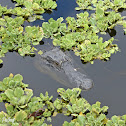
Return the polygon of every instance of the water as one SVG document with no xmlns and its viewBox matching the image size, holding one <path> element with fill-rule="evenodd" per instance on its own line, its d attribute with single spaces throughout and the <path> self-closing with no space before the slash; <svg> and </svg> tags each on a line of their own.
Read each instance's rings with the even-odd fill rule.
<svg viewBox="0 0 126 126">
<path fill-rule="evenodd" d="M 126 51 L 125 46 L 126 48 L 125 36 L 121 26 L 115 27 L 115 30 L 113 30 L 113 33 L 108 34 L 103 38 L 106 40 L 110 38 L 110 36 L 115 36 L 113 37 L 119 41 L 115 41 L 119 46 L 121 50 L 121 52 L 116 52 L 118 53 L 112 55 L 110 61 L 105 62 L 103 61 L 95 60 L 94 64 L 92 65 L 88 63 L 89 64 L 82 64 L 79 57 L 76 56 L 71 52 L 72 57 L 81 69 L 83 68 L 94 81 L 94 86 L 91 90 L 83 92 L 82 93 L 82 97 L 84 97 L 92 104 L 96 102 L 96 101 L 100 101 L 102 103 L 101 106 L 105 105 L 109 106 L 109 110 L 108 117 L 110 117 L 114 115 L 122 115 L 126 113 L 125 110 L 126 102 L 125 98 L 126 94 L 125 88 L 126 90 L 126 64 L 125 66 L 126 58 Z M 49 76 L 44 74 L 37 70 L 35 66 L 34 65 L 34 57 L 23 57 L 19 56 L 16 52 L 9 52 L 4 59 L 3 57 L 4 63 L 2 67 L 1 65 L 0 72 L 0 80 L 1 80 L 5 77 L 6 77 L 11 73 L 15 74 L 20 73 L 24 78 L 24 83 L 28 83 L 30 88 L 33 89 L 34 93 L 35 96 L 39 96 L 40 92 L 45 93 L 47 90 L 49 93 L 49 95 L 53 95 L 55 99 L 57 96 L 57 91 L 56 93 L 57 88 L 62 87 L 66 89 L 68 88 L 63 85 L 62 85 L 55 80 L 54 80 Z M 73 9 L 77 6 L 74 0 L 73 2 L 67 0 L 61 1 L 63 0 L 59 0 L 57 1 L 58 5 L 57 9 L 55 10 L 50 14 L 44 14 L 43 16 L 45 20 L 43 21 L 47 21 L 49 18 L 54 17 L 52 18 L 56 19 L 60 17 L 64 17 L 64 19 L 68 16 L 74 16 L 79 12 Z M 39 25 L 41 26 L 42 21 L 36 21 L 32 23 L 29 24 L 32 25 Z M 69 119 L 62 116 L 64 115 L 60 115 L 58 120 L 62 120 L 62 124 L 63 122 L 62 118 L 66 118 L 64 120 L 65 120 Z M 53 125 L 57 124 L 61 125 L 61 121 L 57 122 L 58 121 L 53 121 Z M 0 111 L 5 109 L 2 103 L 0 103 Z M 5 0 L 0 0 L 0 4 L 1 3 L 5 5 Z M 126 16 L 126 14 L 125 10 L 121 13 Z M 43 48 L 45 44 L 49 45 L 45 42 L 43 46 Z M 9 3 L 9 6 L 11 6 L 11 3 Z"/>
</svg>

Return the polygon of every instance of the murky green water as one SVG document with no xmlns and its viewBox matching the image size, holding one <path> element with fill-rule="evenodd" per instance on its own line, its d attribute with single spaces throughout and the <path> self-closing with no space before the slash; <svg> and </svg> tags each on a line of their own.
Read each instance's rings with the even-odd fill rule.
<svg viewBox="0 0 126 126">
<path fill-rule="evenodd" d="M 110 61 L 105 62 L 96 60 L 93 65 L 89 64 L 82 64 L 79 58 L 75 56 L 71 53 L 75 61 L 81 69 L 83 68 L 94 81 L 94 86 L 91 90 L 84 92 L 82 92 L 82 97 L 84 97 L 92 104 L 96 102 L 97 101 L 99 101 L 103 104 L 101 105 L 105 105 L 109 106 L 109 110 L 108 117 L 110 117 L 113 115 L 119 115 L 126 114 L 125 108 L 126 104 L 125 95 L 126 97 L 126 45 L 125 36 L 123 31 L 121 27 L 115 27 L 115 30 L 113 30 L 113 33 L 108 34 L 103 38 L 106 40 L 110 38 L 110 35 L 115 37 L 118 41 L 114 42 L 120 46 L 121 52 L 118 52 L 111 57 Z M 4 59 L 3 58 L 4 62 L 3 66 L 1 66 L 0 71 L 0 80 L 7 76 L 11 73 L 15 74 L 20 73 L 24 78 L 24 82 L 30 84 L 29 87 L 33 89 L 34 93 L 34 95 L 38 96 L 40 92 L 45 93 L 43 92 L 48 91 L 50 95 L 53 95 L 56 99 L 57 95 L 56 89 L 60 87 L 67 88 L 51 78 L 50 76 L 44 74 L 37 70 L 35 66 L 34 65 L 34 61 L 35 57 L 22 57 L 18 55 L 18 54 L 14 52 L 9 52 L 11 53 L 7 53 L 6 57 Z M 76 5 L 75 1 L 70 1 L 66 0 L 62 1 L 63 0 L 59 0 L 57 1 L 58 5 L 57 9 L 55 10 L 50 14 L 45 14 L 43 15 L 46 22 L 49 18 L 54 17 L 52 18 L 56 19 L 60 17 L 64 17 L 64 19 L 68 16 L 73 16 L 75 17 L 78 12 L 73 9 L 77 6 Z M 0 0 L 1 5 L 6 5 L 6 3 L 13 7 L 13 4 L 12 4 L 8 2 L 10 0 Z M 41 26 L 42 21 L 36 21 L 32 23 L 29 24 L 32 25 L 39 25 Z M 58 119 L 59 121 L 59 125 L 61 125 L 62 124 L 64 120 L 59 115 Z M 1 102 L 0 105 L 0 111 L 4 109 L 4 108 Z M 44 40 L 45 44 L 40 46 L 44 46 L 46 43 L 48 48 L 47 40 Z M 53 122 L 53 125 L 58 124 L 55 119 Z M 121 14 L 126 15 L 126 11 L 123 11 Z M 65 118 L 66 121 L 69 118 Z M 28 23 L 24 24 L 27 25 Z"/>
</svg>

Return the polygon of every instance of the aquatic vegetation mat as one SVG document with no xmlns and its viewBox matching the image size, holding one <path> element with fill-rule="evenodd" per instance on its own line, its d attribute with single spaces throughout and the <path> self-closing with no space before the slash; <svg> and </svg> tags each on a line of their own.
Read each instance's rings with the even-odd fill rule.
<svg viewBox="0 0 126 126">
<path fill-rule="evenodd" d="M 76 0 L 78 7 L 74 8 L 77 10 L 85 10 L 82 12 L 77 14 L 76 18 L 72 17 L 66 17 L 66 23 L 63 23 L 63 18 L 61 17 L 56 20 L 52 18 L 49 19 L 48 22 L 43 22 L 41 26 L 28 26 L 24 27 L 23 25 L 25 21 L 32 22 L 36 20 L 43 20 L 42 14 L 47 11 L 51 11 L 57 7 L 56 1 L 50 0 L 12 0 L 16 3 L 14 9 L 10 8 L 4 7 L 0 5 L 0 63 L 3 62 L 1 58 L 4 57 L 7 52 L 12 51 L 17 51 L 21 56 L 32 55 L 38 50 L 34 47 L 41 42 L 43 38 L 52 38 L 54 46 L 58 46 L 65 50 L 71 50 L 75 52 L 75 55 L 80 56 L 81 61 L 93 63 L 94 59 L 108 60 L 113 53 L 120 51 L 117 45 L 112 43 L 115 41 L 113 37 L 108 40 L 104 41 L 102 37 L 99 37 L 99 34 L 106 34 L 106 30 L 112 29 L 116 26 L 121 25 L 126 34 L 126 23 L 125 16 L 121 16 L 120 9 L 126 9 L 126 0 Z M 33 90 L 28 88 L 28 84 L 23 84 L 23 77 L 19 74 L 16 75 L 10 74 L 9 77 L 4 78 L 3 81 L 0 81 L 0 102 L 5 103 L 6 112 L 2 111 L 0 113 L 0 125 L 5 126 L 37 126 L 41 125 L 44 126 L 51 125 L 50 123 L 52 119 L 50 118 L 57 116 L 60 112 L 66 116 L 71 116 L 74 118 L 69 122 L 65 121 L 62 126 L 83 126 L 81 125 L 90 126 L 126 126 L 126 115 L 120 116 L 112 116 L 111 119 L 107 118 L 106 114 L 109 108 L 106 106 L 101 107 L 99 101 L 92 105 L 84 98 L 80 97 L 81 91 L 79 88 L 69 89 L 66 90 L 62 88 L 57 89 L 58 95 L 60 96 L 56 100 L 52 100 L 53 96 L 50 97 L 46 91 L 45 95 L 41 93 L 39 97 L 33 96 Z M 93 11 L 89 14 L 89 10 Z"/>
<path fill-rule="evenodd" d="M 39 44 L 40 40 L 41 42 L 43 38 L 49 38 L 53 39 L 54 46 L 59 46 L 65 50 L 69 49 L 74 51 L 76 56 L 80 56 L 81 60 L 85 62 L 89 62 L 93 63 L 93 59 L 109 60 L 109 56 L 119 50 L 117 45 L 113 44 L 114 38 L 110 38 L 110 39 L 104 42 L 103 38 L 98 36 L 98 33 L 106 34 L 106 30 L 111 29 L 118 25 L 122 25 L 125 32 L 126 24 L 125 16 L 120 16 L 119 9 L 126 9 L 126 1 L 112 0 L 114 1 L 106 0 L 103 1 L 99 0 L 75 0 L 79 7 L 74 8 L 77 10 L 85 10 L 85 11 L 76 15 L 76 18 L 72 17 L 66 17 L 66 23 L 61 23 L 64 19 L 61 17 L 56 20 L 50 18 L 48 22 L 43 22 L 41 27 L 29 26 L 25 28 L 23 27 L 24 21 L 34 21 L 37 19 L 42 19 L 42 14 L 47 10 L 51 11 L 57 7 L 56 1 L 50 0 L 26 0 L 24 1 L 14 0 L 16 3 L 15 8 L 11 8 L 7 9 L 7 7 L 2 7 L 0 4 L 0 36 L 1 40 L 0 45 L 0 58 L 5 56 L 8 51 L 16 51 L 22 56 L 28 55 L 32 55 L 36 49 L 34 46 Z M 88 12 L 88 10 L 94 10 L 90 15 Z M 17 17 L 12 18 L 11 15 L 15 15 Z M 4 62 L 0 59 L 0 63 Z"/>
<path fill-rule="evenodd" d="M 17 6 L 13 9 L 11 8 L 7 9 L 7 7 L 2 7 L 0 4 L 0 13 L 1 11 L 0 15 L 2 16 L 3 15 L 9 14 L 17 16 L 21 16 L 23 17 L 30 22 L 35 21 L 37 19 L 43 19 L 41 14 L 42 14 L 47 10 L 53 11 L 52 10 L 53 8 L 54 10 L 57 6 L 56 2 L 52 0 L 12 0 L 16 2 L 15 6 Z"/>
<path fill-rule="evenodd" d="M 126 0 L 76 0 L 76 4 L 77 3 L 79 7 L 74 8 L 77 10 L 82 10 L 80 9 L 84 10 L 88 10 L 86 9 L 92 10 L 96 10 L 98 6 L 99 7 L 100 7 L 106 11 L 106 10 L 110 9 L 116 11 L 117 11 L 122 8 L 126 8 Z"/>
<path fill-rule="evenodd" d="M 118 47 L 116 44 L 112 44 L 114 38 L 110 38 L 109 40 L 104 42 L 102 37 L 99 38 L 98 34 L 97 36 L 97 29 L 91 25 L 91 22 L 92 18 L 90 17 L 88 12 L 84 12 L 84 13 L 77 14 L 77 19 L 75 19 L 72 17 L 70 17 L 66 18 L 67 23 L 67 27 L 65 24 L 60 22 L 63 21 L 63 18 L 60 18 L 55 21 L 51 18 L 50 20 L 49 18 L 49 23 L 44 22 L 42 25 L 43 30 L 45 34 L 43 35 L 46 37 L 50 37 L 53 39 L 53 43 L 55 46 L 59 46 L 64 49 L 70 49 L 74 51 L 77 56 L 80 56 L 81 60 L 82 60 L 85 62 L 93 62 L 94 59 L 104 59 L 108 60 L 111 55 L 112 54 L 117 51 L 118 51 Z M 55 29 L 53 29 L 53 28 L 55 24 Z"/>
<path fill-rule="evenodd" d="M 27 54 L 35 54 L 33 53 L 35 49 L 35 48 L 31 46 L 34 45 L 38 45 L 41 40 L 42 40 L 43 36 L 43 32 L 41 28 L 39 27 L 31 26 L 33 27 L 29 26 L 25 27 L 25 31 L 24 28 L 23 29 L 22 25 L 24 22 L 24 18 L 20 17 L 13 18 L 6 16 L 4 16 L 4 17 L 0 19 L 1 28 L 0 29 L 0 36 L 2 41 L 1 44 L 0 49 L 1 47 L 0 56 L 1 57 L 5 56 L 5 52 L 6 53 L 10 50 L 14 50 L 18 51 L 18 52 L 21 56 L 25 56 Z"/>
<path fill-rule="evenodd" d="M 3 126 L 51 126 L 51 122 L 52 118 L 51 117 L 55 118 L 60 114 L 62 113 L 66 116 L 72 116 L 73 118 L 70 122 L 64 121 L 63 126 L 116 126 L 125 126 L 126 124 L 126 115 L 120 116 L 112 116 L 111 119 L 107 118 L 106 114 L 108 110 L 108 106 L 105 106 L 101 107 L 100 105 L 101 103 L 97 101 L 96 103 L 92 105 L 85 99 L 81 97 L 80 98 L 81 93 L 81 89 L 77 88 L 69 89 L 66 90 L 62 88 L 57 89 L 57 92 L 60 97 L 56 98 L 56 100 L 52 100 L 53 96 L 49 96 L 47 91 L 44 96 L 41 92 L 39 97 L 33 96 L 33 90 L 28 88 L 28 84 L 23 83 L 23 79 L 22 75 L 18 74 L 14 75 L 12 73 L 7 77 L 2 80 L 4 81 L 0 81 L 0 102 L 4 102 L 6 110 L 6 112 L 2 111 L 0 113 L 0 125 Z"/>
</svg>

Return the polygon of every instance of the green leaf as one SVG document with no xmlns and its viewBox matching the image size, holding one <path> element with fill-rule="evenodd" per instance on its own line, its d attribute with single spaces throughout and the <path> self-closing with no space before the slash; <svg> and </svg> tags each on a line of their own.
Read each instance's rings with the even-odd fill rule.
<svg viewBox="0 0 126 126">
<path fill-rule="evenodd" d="M 80 125 L 81 126 L 85 124 L 85 120 L 86 121 L 84 116 L 80 115 L 78 115 L 77 119 Z"/>
<path fill-rule="evenodd" d="M 24 95 L 24 92 L 22 88 L 21 87 L 17 87 L 14 91 L 14 95 L 19 98 L 23 95 Z"/>
<path fill-rule="evenodd" d="M 13 116 L 14 112 L 14 110 L 13 105 L 11 105 L 7 103 L 6 102 L 5 106 L 8 114 Z"/>
<path fill-rule="evenodd" d="M 40 55 L 44 54 L 43 53 L 43 51 L 39 50 L 38 53 Z"/>
<path fill-rule="evenodd" d="M 25 121 L 23 120 L 27 118 L 27 113 L 25 111 L 21 110 L 20 111 L 16 113 L 14 117 L 16 121 Z"/>
<path fill-rule="evenodd" d="M 14 94 L 12 89 L 7 89 L 5 92 L 6 96 L 10 99 L 14 97 Z"/>
<path fill-rule="evenodd" d="M 23 79 L 22 75 L 18 74 L 17 73 L 14 77 L 15 82 L 16 81 L 20 81 L 20 83 Z"/>
</svg>

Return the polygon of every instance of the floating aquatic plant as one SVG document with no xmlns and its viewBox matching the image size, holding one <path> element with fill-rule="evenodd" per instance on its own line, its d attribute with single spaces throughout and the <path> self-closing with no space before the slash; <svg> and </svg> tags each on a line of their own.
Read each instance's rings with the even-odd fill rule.
<svg viewBox="0 0 126 126">
<path fill-rule="evenodd" d="M 107 30 L 108 27 L 107 25 L 107 28 L 99 27 L 96 26 L 95 21 L 91 16 L 90 18 L 88 12 L 84 12 L 84 13 L 77 14 L 77 19 L 70 17 L 66 18 L 67 24 L 67 28 L 66 25 L 58 21 L 62 18 L 60 18 L 55 21 L 52 19 L 49 20 L 49 23 L 45 23 L 45 21 L 42 25 L 43 30 L 45 34 L 45 37 L 50 37 L 53 39 L 53 43 L 55 46 L 59 46 L 64 49 L 70 49 L 74 51 L 77 56 L 80 56 L 81 60 L 82 60 L 85 62 L 91 62 L 95 59 L 104 59 L 108 60 L 111 55 L 117 51 L 118 51 L 118 47 L 116 44 L 112 44 L 114 38 L 109 39 L 109 40 L 104 42 L 102 37 L 98 38 L 100 37 L 97 35 L 98 32 L 103 30 L 103 31 Z M 56 25 L 57 23 L 57 27 L 53 28 L 54 23 L 54 21 Z M 103 25 L 103 22 L 101 22 L 101 25 Z M 49 36 L 46 36 L 47 35 Z"/>
<path fill-rule="evenodd" d="M 72 89 L 68 89 L 66 90 L 62 88 L 57 89 L 57 91 L 60 97 L 59 96 L 56 100 L 52 101 L 53 96 L 50 97 L 46 91 L 45 95 L 41 93 L 39 97 L 33 96 L 33 92 L 32 89 L 28 89 L 28 84 L 25 84 L 21 81 L 23 81 L 23 77 L 19 74 L 14 75 L 10 73 L 9 77 L 4 78 L 3 81 L 0 81 L 0 92 L 1 90 L 0 97 L 0 102 L 4 101 L 6 110 L 6 112 L 2 111 L 0 113 L 0 125 L 9 126 L 7 125 L 16 126 L 34 126 L 38 125 L 47 126 L 51 126 L 47 123 L 46 125 L 45 121 L 48 122 L 52 121 L 51 117 L 55 118 L 57 117 L 59 112 L 64 114 L 66 116 L 71 116 L 75 117 L 71 120 L 71 122 L 64 121 L 63 126 L 76 126 L 74 125 L 80 126 L 85 125 L 92 126 L 117 126 L 115 125 L 121 126 L 125 126 L 126 124 L 126 115 L 120 116 L 112 116 L 111 119 L 107 118 L 106 115 L 107 110 L 108 112 L 108 107 L 106 106 L 101 107 L 100 105 L 101 103 L 97 101 L 95 104 L 91 105 L 89 103 L 85 98 L 80 97 L 81 93 L 81 89 L 77 88 Z"/>
<path fill-rule="evenodd" d="M 96 10 L 97 7 L 99 7 L 105 10 L 106 11 L 110 9 L 116 11 L 117 11 L 122 8 L 126 8 L 126 0 L 76 0 L 76 4 L 77 3 L 79 7 L 74 8 L 77 10 L 82 10 L 80 9 L 85 10 Z"/>
<path fill-rule="evenodd" d="M 25 27 L 25 30 L 22 26 L 22 25 L 24 22 L 24 18 L 20 17 L 13 18 L 6 16 L 3 17 L 5 18 L 0 18 L 0 26 L 1 24 L 0 31 L 1 44 L 0 47 L 0 57 L 3 57 L 9 50 L 13 50 L 18 51 L 18 52 L 21 56 L 25 56 L 27 53 L 27 55 L 34 54 L 34 50 L 37 50 L 31 46 L 34 45 L 38 45 L 41 40 L 42 40 L 43 36 L 43 31 L 41 27 L 29 26 Z"/>
<path fill-rule="evenodd" d="M 61 17 L 56 20 L 50 18 L 48 22 L 43 22 L 42 27 L 28 26 L 24 29 L 22 25 L 26 19 L 33 21 L 41 15 L 37 15 L 44 13 L 45 10 L 50 10 L 56 8 L 57 5 L 55 1 L 49 0 L 51 1 L 31 0 L 21 1 L 15 0 L 17 6 L 13 9 L 5 7 L 0 6 L 1 17 L 0 20 L 0 29 L 1 33 L 0 34 L 1 40 L 0 53 L 0 57 L 3 57 L 5 53 L 6 53 L 10 50 L 16 50 L 22 56 L 33 54 L 35 50 L 34 46 L 39 44 L 43 37 L 48 38 L 52 38 L 54 46 L 59 46 L 65 50 L 68 49 L 73 50 L 78 57 L 79 55 L 81 59 L 85 62 L 89 62 L 93 63 L 94 59 L 108 60 L 111 55 L 112 54 L 119 50 L 117 45 L 111 43 L 115 40 L 112 38 L 106 41 L 103 41 L 103 38 L 96 35 L 100 32 L 105 34 L 107 29 L 111 29 L 118 25 L 122 25 L 126 32 L 126 24 L 125 17 L 122 17 L 118 10 L 121 8 L 126 8 L 125 0 L 121 1 L 116 0 L 112 1 L 108 0 L 100 1 L 102 0 L 94 0 L 90 1 L 86 0 L 78 0 L 76 1 L 80 8 L 75 8 L 77 9 L 94 10 L 91 15 L 86 11 L 82 13 L 78 13 L 76 16 L 76 20 L 74 17 L 67 17 L 66 19 L 67 23 L 61 23 L 64 19 Z M 19 17 L 13 18 L 3 15 L 7 14 L 17 15 Z M 0 64 L 2 61 L 0 58 Z"/>
<path fill-rule="evenodd" d="M 0 13 L 1 11 L 0 16 L 7 14 L 5 15 L 9 14 L 19 16 L 21 16 L 28 20 L 30 22 L 35 21 L 37 19 L 43 19 L 42 15 L 40 14 L 42 14 L 46 11 L 44 10 L 48 10 L 52 11 L 53 8 L 54 10 L 57 6 L 56 2 L 52 0 L 43 0 L 45 1 L 41 0 L 13 0 L 18 3 L 14 6 L 18 6 L 13 9 L 11 8 L 7 9 L 7 7 L 2 7 L 0 4 Z M 23 7 L 20 7 L 21 6 Z"/>
<path fill-rule="evenodd" d="M 120 13 L 118 12 L 120 8 L 126 9 L 126 0 L 75 0 L 79 6 L 74 9 L 79 10 L 81 9 L 86 10 L 93 10 L 93 12 L 90 16 L 88 12 L 79 13 L 76 15 L 76 19 L 73 17 L 67 17 L 66 19 L 67 23 L 62 23 L 63 19 L 62 16 L 56 20 L 51 18 L 48 22 L 43 22 L 42 27 L 28 26 L 24 27 L 22 26 L 25 20 L 31 21 L 35 21 L 37 19 L 43 19 L 41 14 L 47 10 L 51 10 L 56 8 L 57 6 L 56 2 L 52 0 L 13 0 L 17 3 L 15 8 L 9 8 L 0 6 L 0 39 L 1 37 L 0 46 L 0 57 L 4 57 L 6 53 L 10 50 L 15 50 L 22 56 L 33 54 L 35 50 L 34 46 L 39 44 L 43 37 L 48 38 L 52 38 L 54 46 L 59 46 L 65 50 L 70 49 L 74 51 L 76 55 L 80 56 L 80 58 L 86 62 L 91 62 L 95 59 L 106 59 L 108 60 L 110 56 L 118 50 L 118 46 L 116 44 L 112 44 L 115 38 L 111 38 L 107 41 L 103 41 L 103 38 L 98 36 L 97 33 L 105 33 L 107 29 L 111 29 L 118 25 L 122 25 L 126 33 L 126 24 L 125 17 L 122 17 Z M 0 111 L 0 125 L 5 126 L 11 125 L 12 126 L 33 126 L 40 125 L 45 126 L 49 125 L 45 123 L 46 120 L 50 122 L 52 116 L 56 116 L 58 112 L 62 112 L 65 115 L 73 116 L 74 118 L 69 122 L 64 122 L 63 126 L 80 126 L 84 125 L 93 126 L 126 126 L 126 115 L 120 116 L 112 116 L 111 119 L 106 117 L 106 113 L 108 110 L 107 106 L 100 107 L 100 102 L 97 102 L 91 106 L 86 99 L 80 97 L 81 90 L 77 88 L 73 89 L 67 89 L 59 88 L 57 91 L 60 97 L 53 101 L 52 100 L 52 95 L 50 98 L 47 91 L 45 95 L 41 93 L 39 97 L 33 96 L 33 90 L 28 88 L 28 85 L 23 83 L 23 77 L 19 74 L 16 75 L 10 74 L 10 76 L 3 79 L 3 81 L 0 81 L 0 101 L 5 103 L 6 112 Z M 9 17 L 10 14 L 18 17 L 13 18 Z M 0 59 L 0 64 L 3 61 Z"/>
</svg>

